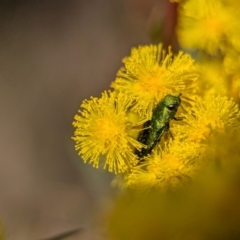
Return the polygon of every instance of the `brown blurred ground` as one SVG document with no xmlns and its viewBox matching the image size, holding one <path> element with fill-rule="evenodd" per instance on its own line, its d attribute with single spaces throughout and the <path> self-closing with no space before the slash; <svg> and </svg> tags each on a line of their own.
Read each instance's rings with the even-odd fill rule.
<svg viewBox="0 0 240 240">
<path fill-rule="evenodd" d="M 84 231 L 75 236 L 65 239 L 102 239 L 91 231 L 92 220 L 110 204 L 110 197 L 114 192 L 110 185 L 112 174 L 94 169 L 89 165 L 84 165 L 74 150 L 74 144 L 71 138 L 73 131 L 71 123 L 76 112 L 82 100 L 92 95 L 99 96 L 103 90 L 108 88 L 121 64 L 121 59 L 129 53 L 131 47 L 136 45 L 151 42 L 148 34 L 149 26 L 154 16 L 162 17 L 165 1 L 149 1 L 150 5 L 146 5 L 144 1 L 99 0 L 83 1 L 79 0 L 67 1 L 62 0 L 44 1 L 7 1 L 0 1 L 0 147 L 0 219 L 5 223 L 7 240 L 25 240 L 40 239 L 76 227 L 83 227 Z"/>
</svg>

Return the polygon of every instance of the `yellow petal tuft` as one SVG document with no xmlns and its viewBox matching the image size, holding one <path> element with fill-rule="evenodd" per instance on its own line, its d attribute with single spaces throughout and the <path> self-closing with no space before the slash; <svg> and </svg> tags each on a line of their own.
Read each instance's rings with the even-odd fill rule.
<svg viewBox="0 0 240 240">
<path fill-rule="evenodd" d="M 202 99 L 199 97 L 197 98 L 196 103 L 190 110 L 189 108 L 189 113 L 185 115 L 185 119 L 186 125 L 173 125 L 172 131 L 182 139 L 188 139 L 192 141 L 200 142 L 209 138 L 213 133 L 228 131 L 228 129 L 233 129 L 240 126 L 239 122 L 240 116 L 238 105 L 231 99 L 229 100 L 227 97 L 211 95 L 208 95 L 206 98 Z"/>
<path fill-rule="evenodd" d="M 79 115 L 75 115 L 73 125 L 76 128 L 73 139 L 75 142 L 75 147 L 81 156 L 84 162 L 88 162 L 98 169 L 101 157 L 104 156 L 104 168 L 107 168 L 110 172 L 114 171 L 116 173 L 124 172 L 133 166 L 137 164 L 137 158 L 133 152 L 133 148 L 139 148 L 143 146 L 128 134 L 131 129 L 131 124 L 128 120 L 127 115 L 127 110 L 132 103 L 131 98 L 121 93 L 111 92 L 104 92 L 101 98 L 92 98 L 83 102 L 79 111 Z"/>
<path fill-rule="evenodd" d="M 235 12 L 236 10 L 228 5 L 223 3 L 223 1 L 215 0 L 189 0 L 181 3 L 179 10 L 178 31 L 178 36 L 180 44 L 184 47 L 190 49 L 200 49 L 205 51 L 211 54 L 217 54 L 220 50 L 225 52 L 227 46 L 234 44 L 234 40 L 237 36 L 233 32 L 237 33 L 238 23 L 237 15 Z"/>
<path fill-rule="evenodd" d="M 177 95 L 181 93 L 191 99 L 191 95 L 195 90 L 195 82 L 198 76 L 197 70 L 194 64 L 194 60 L 189 55 L 179 51 L 178 55 L 174 56 L 170 48 L 167 54 L 162 48 L 161 44 L 157 45 L 140 46 L 137 48 L 133 48 L 130 56 L 123 59 L 124 67 L 119 70 L 116 80 L 112 83 L 112 87 L 117 91 L 121 91 L 130 96 L 135 100 L 135 104 L 132 109 L 142 115 L 151 116 L 153 109 L 160 100 L 167 94 Z"/>
<path fill-rule="evenodd" d="M 141 190 L 157 189 L 158 190 L 166 190 L 170 188 L 174 188 L 183 185 L 190 180 L 195 173 L 197 169 L 201 166 L 201 162 L 199 161 L 199 157 L 203 152 L 205 150 L 204 147 L 199 144 L 192 142 L 182 142 L 175 140 L 163 149 L 159 147 L 153 151 L 153 154 L 146 157 L 146 162 L 133 168 L 132 172 L 126 177 L 124 185 L 132 189 Z"/>
</svg>

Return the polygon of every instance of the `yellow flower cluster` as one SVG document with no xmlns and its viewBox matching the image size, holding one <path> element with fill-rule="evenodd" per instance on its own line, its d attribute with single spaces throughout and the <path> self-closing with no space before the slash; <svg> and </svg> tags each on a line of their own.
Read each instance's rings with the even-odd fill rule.
<svg viewBox="0 0 240 240">
<path fill-rule="evenodd" d="M 76 128 L 73 139 L 75 142 L 75 147 L 84 162 L 88 162 L 97 168 L 101 165 L 111 172 L 120 173 L 126 172 L 130 173 L 133 169 L 139 163 L 139 159 L 135 153 L 136 149 L 139 150 L 146 146 L 137 140 L 137 135 L 142 129 L 142 124 L 151 118 L 153 110 L 162 98 L 167 94 L 176 95 L 182 94 L 183 100 L 188 101 L 193 100 L 196 89 L 196 81 L 198 77 L 197 69 L 192 58 L 187 54 L 180 52 L 176 55 L 172 53 L 170 47 L 167 54 L 162 48 L 162 44 L 157 45 L 151 45 L 141 46 L 132 49 L 130 56 L 123 59 L 124 66 L 119 70 L 115 81 L 111 84 L 115 91 L 104 92 L 101 98 L 92 98 L 83 102 L 78 114 L 74 118 L 73 126 Z"/>
<path fill-rule="evenodd" d="M 116 203 L 110 214 L 109 229 L 111 239 L 118 240 L 164 239 L 168 240 L 197 239 L 240 239 L 240 213 L 239 209 L 240 193 L 240 110 L 240 23 L 238 19 L 239 0 L 169 0 L 178 3 L 178 17 L 176 30 L 180 46 L 187 51 L 191 52 L 195 59 L 195 63 L 188 61 L 183 65 L 173 60 L 191 58 L 183 53 L 179 53 L 169 63 L 167 55 L 163 57 L 160 64 L 156 64 L 156 59 L 151 57 L 158 51 L 156 47 L 138 48 L 133 50 L 130 57 L 124 59 L 125 66 L 118 72 L 117 79 L 112 85 L 116 91 L 123 92 L 134 99 L 132 110 L 136 112 L 141 116 L 149 116 L 151 123 L 156 120 L 154 108 L 168 93 L 177 97 L 181 93 L 182 103 L 175 118 L 171 119 L 169 128 L 159 142 L 149 154 L 143 158 L 120 178 L 115 179 L 115 183 L 128 189 Z M 155 125 L 143 124 L 146 128 L 150 126 L 154 129 Z M 173 104 L 169 106 L 170 110 L 174 108 Z M 170 66 L 177 66 L 170 70 Z M 147 134 L 142 136 L 148 138 Z"/>
<path fill-rule="evenodd" d="M 199 157 L 205 149 L 199 144 L 192 142 L 187 141 L 183 142 L 179 141 L 179 139 L 174 139 L 176 140 L 170 142 L 164 149 L 159 146 L 153 151 L 153 154 L 146 156 L 146 162 L 133 168 L 132 172 L 125 177 L 125 186 L 135 190 L 141 189 L 146 190 L 150 190 L 155 189 L 164 191 L 170 188 L 175 188 L 185 184 L 189 182 L 199 169 L 201 165 Z"/>
<path fill-rule="evenodd" d="M 203 143 L 203 142 L 211 137 L 212 134 L 220 132 L 229 131 L 229 129 L 234 130 L 239 124 L 240 118 L 240 114 L 239 109 L 236 103 L 234 103 L 232 99 L 228 100 L 226 97 L 220 96 L 209 95 L 203 100 L 198 97 L 195 104 L 189 109 L 187 114 L 183 114 L 185 118 L 186 125 L 177 125 L 173 126 L 173 131 L 183 140 L 189 139 L 190 141 L 199 142 Z"/>
<path fill-rule="evenodd" d="M 240 36 L 238 14 L 238 10 L 240 6 L 240 2 L 236 0 L 186 0 L 184 1 L 180 1 L 178 9 L 178 18 L 177 33 L 179 42 L 183 48 L 191 51 L 195 51 L 198 61 L 198 66 L 201 73 L 200 80 L 201 84 L 199 85 L 201 95 L 214 94 L 221 94 L 235 99 L 238 103 L 240 99 L 240 63 L 239 59 L 240 53 Z"/>
<path fill-rule="evenodd" d="M 207 163 L 203 160 L 204 154 L 209 144 L 211 138 L 221 133 L 226 133 L 239 127 L 240 123 L 240 113 L 237 104 L 225 97 L 210 95 L 204 99 L 198 97 L 195 103 L 192 107 L 187 109 L 187 113 L 182 114 L 185 119 L 182 124 L 177 124 L 173 125 L 172 130 L 174 133 L 174 140 L 164 147 L 156 149 L 153 154 L 146 157 L 146 163 L 133 168 L 132 172 L 125 177 L 125 185 L 133 189 L 138 189 L 140 185 L 142 189 L 147 190 L 156 188 L 164 190 L 177 187 L 190 181 L 192 178 L 203 165 Z"/>
<path fill-rule="evenodd" d="M 238 48 L 239 43 L 238 43 L 240 35 L 236 29 L 238 21 L 238 16 L 236 11 L 235 4 L 230 4 L 223 0 L 187 0 L 180 4 L 179 14 L 178 29 L 178 35 L 180 43 L 185 47 L 188 48 L 202 49 L 206 51 L 211 54 L 217 54 L 219 50 L 223 52 L 227 50 L 229 46 L 234 46 Z"/>
<path fill-rule="evenodd" d="M 223 1 L 209 0 L 186 0 L 179 2 L 179 19 L 178 32 L 180 43 L 187 48 L 194 48 L 202 52 L 196 64 L 190 55 L 181 51 L 177 54 L 173 54 L 171 47 L 166 51 L 162 48 L 162 44 L 139 46 L 132 49 L 130 55 L 123 59 L 123 65 L 117 73 L 116 79 L 111 84 L 113 90 L 104 92 L 101 98 L 92 98 L 83 102 L 78 114 L 75 116 L 73 124 L 75 131 L 74 135 L 75 147 L 82 159 L 97 168 L 101 166 L 113 173 L 124 173 L 120 185 L 132 189 L 157 189 L 162 191 L 184 185 L 195 176 L 203 166 L 207 165 L 206 155 L 209 145 L 209 141 L 219 133 L 223 134 L 238 128 L 240 121 L 240 114 L 238 106 L 234 101 L 238 99 L 239 93 L 240 66 L 239 55 L 232 49 L 237 48 L 238 33 L 232 29 L 236 23 L 234 12 L 235 1 L 232 5 Z M 167 95 L 180 97 L 182 109 L 178 109 L 177 117 L 158 116 L 162 122 L 152 113 Z M 147 149 L 146 142 L 142 142 L 139 133 L 147 129 L 154 131 L 154 148 L 148 152 L 147 156 L 141 157 L 137 154 L 143 147 Z M 163 112 L 174 111 L 174 104 L 168 106 L 162 105 Z M 145 122 L 152 122 L 154 118 L 156 126 L 145 125 Z M 183 121 L 173 122 L 181 118 Z M 146 140 L 149 136 L 143 135 Z"/>
</svg>

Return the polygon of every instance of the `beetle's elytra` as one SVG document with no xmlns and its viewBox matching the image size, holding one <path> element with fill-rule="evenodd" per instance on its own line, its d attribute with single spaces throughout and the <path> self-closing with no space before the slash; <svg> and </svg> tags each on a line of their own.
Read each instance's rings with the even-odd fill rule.
<svg viewBox="0 0 240 240">
<path fill-rule="evenodd" d="M 182 118 L 176 118 L 175 115 L 177 112 L 178 108 L 181 104 L 181 97 L 180 99 L 181 94 L 178 95 L 180 96 L 167 95 L 161 100 L 153 110 L 152 117 L 152 119 L 145 122 L 143 126 L 143 130 L 139 133 L 138 141 L 146 145 L 146 148 L 142 148 L 141 150 L 136 150 L 136 154 L 140 159 L 151 153 L 151 152 L 156 145 L 161 139 L 164 134 L 168 134 L 170 133 L 169 126 L 170 120 L 174 119 L 175 120 L 182 120 Z"/>
</svg>

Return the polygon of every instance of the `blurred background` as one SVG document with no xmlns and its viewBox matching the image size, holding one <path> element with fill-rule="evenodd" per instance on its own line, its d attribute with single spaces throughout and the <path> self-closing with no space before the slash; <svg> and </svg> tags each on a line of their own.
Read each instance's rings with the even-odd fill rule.
<svg viewBox="0 0 240 240">
<path fill-rule="evenodd" d="M 95 227 L 95 221 L 111 203 L 111 197 L 117 192 L 110 185 L 114 175 L 102 170 L 97 170 L 82 162 L 74 148 L 74 143 L 71 139 L 73 132 L 72 121 L 83 99 L 93 96 L 100 96 L 102 91 L 109 88 L 110 82 L 114 80 L 117 71 L 121 66 L 121 59 L 130 53 L 130 48 L 142 44 L 163 41 L 166 46 L 170 44 L 177 45 L 174 35 L 175 13 L 175 5 L 165 0 L 74 0 L 70 1 L 58 0 L 0 0 L 0 7 L 0 147 L 0 218 L 5 227 L 6 239 L 13 240 L 25 240 L 44 239 L 75 228 L 81 227 L 82 231 L 71 237 L 61 239 L 102 239 Z"/>
</svg>

